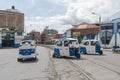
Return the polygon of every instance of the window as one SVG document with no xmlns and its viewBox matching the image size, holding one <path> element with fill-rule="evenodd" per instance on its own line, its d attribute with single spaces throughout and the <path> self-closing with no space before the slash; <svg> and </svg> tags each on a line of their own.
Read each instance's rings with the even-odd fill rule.
<svg viewBox="0 0 120 80">
<path fill-rule="evenodd" d="M 31 42 L 29 41 L 24 41 L 26 42 L 22 42 L 22 44 L 31 44 Z"/>
<path fill-rule="evenodd" d="M 91 41 L 91 46 L 95 46 L 96 44 L 96 42 L 95 41 Z"/>
<path fill-rule="evenodd" d="M 17 32 L 17 36 L 22 36 L 22 32 Z"/>
<path fill-rule="evenodd" d="M 112 38 L 113 34 L 111 31 L 106 31 L 102 32 L 101 38 L 102 44 L 109 44 Z"/>
<path fill-rule="evenodd" d="M 112 29 L 113 29 L 113 23 L 108 23 L 104 24 L 101 24 L 101 30 Z"/>
<path fill-rule="evenodd" d="M 120 21 L 117 25 L 117 29 L 118 27 L 117 31 L 120 32 Z"/>
<path fill-rule="evenodd" d="M 68 47 L 69 43 L 68 41 L 64 41 L 64 46 L 67 47 Z"/>
<path fill-rule="evenodd" d="M 89 41 L 88 41 L 83 44 L 87 46 L 88 44 L 89 46 Z"/>
<path fill-rule="evenodd" d="M 57 46 L 62 46 L 62 41 L 58 41 L 56 42 Z"/>
</svg>

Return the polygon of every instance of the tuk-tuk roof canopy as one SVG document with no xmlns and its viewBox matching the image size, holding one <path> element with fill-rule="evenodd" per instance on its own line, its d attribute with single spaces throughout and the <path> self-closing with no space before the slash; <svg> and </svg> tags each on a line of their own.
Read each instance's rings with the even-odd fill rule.
<svg viewBox="0 0 120 80">
<path fill-rule="evenodd" d="M 58 39 L 62 41 L 69 40 L 78 40 L 74 38 L 64 38 L 62 39 Z"/>
</svg>

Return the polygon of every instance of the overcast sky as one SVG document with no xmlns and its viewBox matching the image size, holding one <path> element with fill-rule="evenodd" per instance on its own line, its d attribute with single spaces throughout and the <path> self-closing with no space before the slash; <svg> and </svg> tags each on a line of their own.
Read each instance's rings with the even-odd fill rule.
<svg viewBox="0 0 120 80">
<path fill-rule="evenodd" d="M 45 26 L 49 26 L 49 28 L 57 29 L 59 32 L 60 33 L 64 33 L 66 29 L 72 28 L 71 27 L 71 25 L 80 24 L 82 22 L 98 22 L 99 14 L 102 18 L 102 22 L 103 21 L 109 18 L 113 15 L 115 17 L 117 15 L 118 18 L 120 14 L 114 14 L 117 13 L 120 11 L 120 0 L 0 0 L 0 9 L 4 10 L 5 9 L 11 8 L 11 7 L 13 4 L 16 8 L 17 9 L 25 14 L 25 25 L 26 29 L 28 32 L 32 30 L 42 31 L 45 27 Z M 98 15 L 93 15 L 92 12 L 96 13 Z"/>
</svg>

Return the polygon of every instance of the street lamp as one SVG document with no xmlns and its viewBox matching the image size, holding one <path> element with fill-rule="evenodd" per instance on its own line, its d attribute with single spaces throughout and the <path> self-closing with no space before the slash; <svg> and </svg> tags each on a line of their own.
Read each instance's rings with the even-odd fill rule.
<svg viewBox="0 0 120 80">
<path fill-rule="evenodd" d="M 100 16 L 99 17 L 99 34 L 100 36 L 101 28 L 101 15 L 97 14 L 94 12 L 91 13 L 94 15 Z M 97 39 L 98 41 L 98 37 L 99 37 L 97 34 Z"/>
<path fill-rule="evenodd" d="M 97 14 L 93 12 L 91 13 L 98 16 L 99 16 L 99 26 L 100 26 L 101 22 L 101 15 Z M 99 33 L 101 31 L 100 27 L 99 28 Z"/>
<path fill-rule="evenodd" d="M 91 13 L 98 16 L 99 16 L 99 33 L 101 32 L 101 15 L 97 14 L 93 12 Z M 104 37 L 105 37 L 104 41 L 105 45 L 106 48 L 106 42 L 107 34 L 107 30 L 105 29 Z M 101 34 L 99 34 L 99 35 L 100 35 Z"/>
</svg>

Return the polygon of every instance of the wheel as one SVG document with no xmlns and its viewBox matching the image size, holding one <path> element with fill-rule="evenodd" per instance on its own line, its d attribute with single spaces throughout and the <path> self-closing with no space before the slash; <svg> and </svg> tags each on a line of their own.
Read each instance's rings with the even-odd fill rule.
<svg viewBox="0 0 120 80">
<path fill-rule="evenodd" d="M 21 58 L 17 58 L 18 63 L 19 62 L 23 61 L 23 59 Z"/>
<path fill-rule="evenodd" d="M 38 58 L 36 57 L 32 58 L 35 60 Z"/>
<path fill-rule="evenodd" d="M 80 59 L 81 57 L 80 53 L 79 55 L 78 53 L 76 56 L 77 59 Z"/>
<path fill-rule="evenodd" d="M 53 58 L 57 58 L 58 57 L 57 54 L 53 54 Z"/>
<path fill-rule="evenodd" d="M 103 55 L 103 51 L 100 51 L 99 54 L 102 55 Z"/>
<path fill-rule="evenodd" d="M 55 55 L 53 53 L 53 58 L 55 58 Z"/>
<path fill-rule="evenodd" d="M 87 54 L 87 52 L 83 52 L 83 54 Z"/>
</svg>

